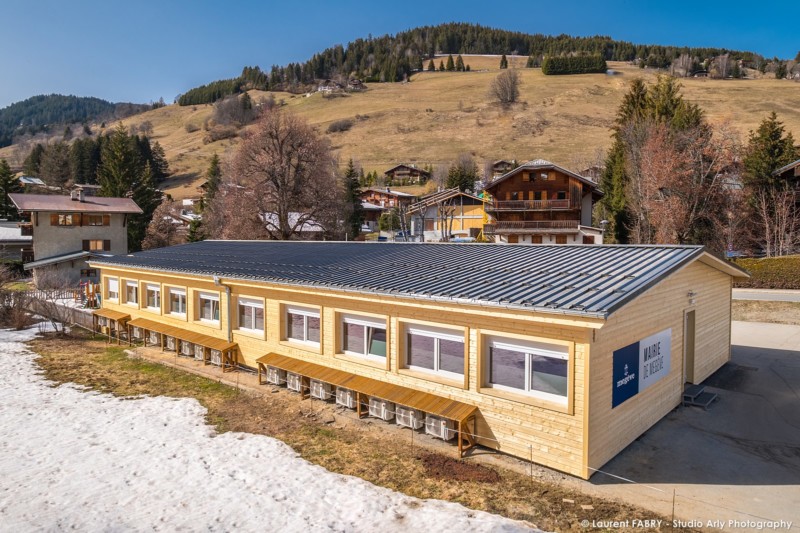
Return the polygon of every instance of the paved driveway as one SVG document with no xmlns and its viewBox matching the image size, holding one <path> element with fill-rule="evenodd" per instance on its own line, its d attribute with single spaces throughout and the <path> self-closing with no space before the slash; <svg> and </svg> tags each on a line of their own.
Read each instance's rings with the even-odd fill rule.
<svg viewBox="0 0 800 533">
<path fill-rule="evenodd" d="M 800 290 L 779 290 L 757 289 L 733 289 L 732 296 L 734 300 L 747 300 L 776 301 L 800 302 Z"/>
<path fill-rule="evenodd" d="M 755 530 L 760 520 L 792 521 L 791 530 L 800 530 L 800 326 L 733 322 L 733 360 L 706 381 L 707 389 L 717 393 L 721 399 L 708 410 L 678 407 L 604 467 L 603 471 L 640 483 L 636 486 L 599 472 L 586 484 L 591 492 L 626 500 L 670 516 L 675 494 L 675 515 L 680 518 L 698 520 L 705 526 L 708 520 L 721 520 L 722 529 L 734 531 Z M 730 523 L 730 519 L 748 523 Z"/>
</svg>

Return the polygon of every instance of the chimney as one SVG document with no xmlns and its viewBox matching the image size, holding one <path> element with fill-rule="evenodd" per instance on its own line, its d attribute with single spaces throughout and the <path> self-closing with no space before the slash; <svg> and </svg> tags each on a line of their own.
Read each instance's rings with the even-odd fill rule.
<svg viewBox="0 0 800 533">
<path fill-rule="evenodd" d="M 77 191 L 73 189 L 74 190 L 70 191 L 70 197 L 72 201 L 76 201 L 78 200 L 77 195 Z"/>
<path fill-rule="evenodd" d="M 79 188 L 77 191 L 77 201 L 82 202 L 84 202 L 84 192 L 83 188 Z"/>
</svg>

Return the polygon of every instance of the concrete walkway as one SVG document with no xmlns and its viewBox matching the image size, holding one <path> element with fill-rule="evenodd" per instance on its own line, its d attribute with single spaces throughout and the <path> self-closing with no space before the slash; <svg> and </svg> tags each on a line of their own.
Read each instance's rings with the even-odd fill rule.
<svg viewBox="0 0 800 533">
<path fill-rule="evenodd" d="M 800 302 L 800 290 L 782 290 L 760 289 L 733 289 L 731 297 L 735 300 L 747 300 L 770 301 Z"/>
</svg>

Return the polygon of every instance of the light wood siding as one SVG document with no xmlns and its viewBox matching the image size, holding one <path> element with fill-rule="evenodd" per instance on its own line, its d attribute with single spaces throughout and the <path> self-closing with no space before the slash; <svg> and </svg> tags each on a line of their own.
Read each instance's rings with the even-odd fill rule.
<svg viewBox="0 0 800 533">
<path fill-rule="evenodd" d="M 604 327 L 595 332 L 595 340 L 591 343 L 590 386 L 588 417 L 588 467 L 600 468 L 623 449 L 680 403 L 683 389 L 683 345 L 684 311 L 694 309 L 696 313 L 695 382 L 699 383 L 730 359 L 730 314 L 731 276 L 695 261 L 658 284 L 610 317 Z M 649 388 L 612 409 L 612 363 L 614 351 L 667 328 L 672 328 L 670 373 Z M 690 291 L 694 292 L 695 305 L 690 304 Z M 589 476 L 594 472 L 588 470 L 583 477 Z"/>
</svg>

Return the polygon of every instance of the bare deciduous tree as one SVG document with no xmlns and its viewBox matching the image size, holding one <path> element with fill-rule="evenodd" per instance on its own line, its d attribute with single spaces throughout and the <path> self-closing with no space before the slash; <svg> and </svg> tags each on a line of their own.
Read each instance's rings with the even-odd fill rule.
<svg viewBox="0 0 800 533">
<path fill-rule="evenodd" d="M 337 196 L 340 201 L 335 161 L 332 156 L 329 143 L 304 121 L 292 114 L 274 109 L 264 113 L 252 130 L 245 136 L 233 161 L 234 174 L 241 178 L 241 184 L 254 192 L 253 198 L 259 213 L 266 214 L 266 230 L 271 239 L 284 240 L 295 238 L 306 224 L 316 222 L 327 217 L 331 209 L 337 209 Z"/>
<path fill-rule="evenodd" d="M 800 240 L 800 214 L 797 207 L 797 192 L 785 187 L 770 187 L 757 192 L 754 196 L 756 213 L 759 224 L 759 234 L 756 239 L 763 247 L 767 257 L 781 256 L 791 253 L 794 247 Z"/>
<path fill-rule="evenodd" d="M 165 199 L 154 212 L 153 217 L 146 230 L 145 237 L 142 243 L 142 248 L 145 250 L 164 247 L 171 246 L 185 242 L 185 232 L 182 233 L 180 223 L 173 217 L 179 214 L 180 210 L 176 203 Z"/>
<path fill-rule="evenodd" d="M 516 102 L 519 98 L 520 93 L 519 89 L 521 82 L 521 78 L 516 70 L 506 70 L 499 74 L 492 82 L 490 86 L 490 96 L 499 103 L 504 106 L 508 106 Z"/>
<path fill-rule="evenodd" d="M 65 273 L 56 269 L 44 269 L 37 273 L 36 282 L 39 289 L 33 295 L 31 306 L 36 312 L 48 320 L 56 334 L 65 334 L 67 326 L 73 324 L 75 309 L 68 304 L 68 300 L 64 295 L 75 286 Z"/>
<path fill-rule="evenodd" d="M 11 327 L 18 330 L 27 327 L 32 324 L 32 319 L 28 311 L 29 307 L 30 299 L 28 292 L 24 291 L 15 290 L 10 286 L 16 282 L 16 276 L 10 267 L 6 265 L 0 265 L 0 327 Z"/>
</svg>

